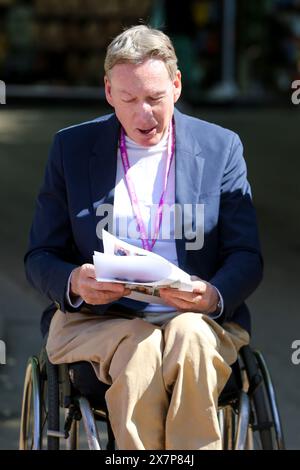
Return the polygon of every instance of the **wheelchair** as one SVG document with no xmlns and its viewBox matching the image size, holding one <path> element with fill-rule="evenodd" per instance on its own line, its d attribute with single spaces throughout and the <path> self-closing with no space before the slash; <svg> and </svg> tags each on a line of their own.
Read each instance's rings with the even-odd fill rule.
<svg viewBox="0 0 300 470">
<path fill-rule="evenodd" d="M 83 434 L 86 448 L 92 450 L 117 450 L 105 400 L 105 394 L 109 387 L 97 379 L 92 366 L 89 362 L 55 365 L 51 364 L 44 346 L 39 356 L 30 357 L 26 368 L 21 417 L 19 450 L 58 450 L 62 448 L 69 450 L 81 448 Z M 248 346 L 243 346 L 239 353 L 238 360 L 232 366 L 232 373 L 219 398 L 218 409 L 218 417 L 224 450 L 283 450 L 285 445 L 275 392 L 269 372 L 262 354 Z M 105 433 L 99 434 L 100 422 L 104 423 Z"/>
</svg>

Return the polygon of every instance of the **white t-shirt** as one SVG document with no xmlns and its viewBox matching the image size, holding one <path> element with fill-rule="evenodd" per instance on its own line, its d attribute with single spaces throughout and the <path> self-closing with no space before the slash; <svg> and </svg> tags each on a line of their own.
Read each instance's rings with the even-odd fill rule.
<svg viewBox="0 0 300 470">
<path fill-rule="evenodd" d="M 130 168 L 128 172 L 133 183 L 139 204 L 148 239 L 152 240 L 154 229 L 156 212 L 163 191 L 167 160 L 168 142 L 168 135 L 165 135 L 158 144 L 150 147 L 141 146 L 129 138 L 125 137 L 127 151 Z M 114 199 L 113 232 L 120 239 L 131 244 L 142 248 L 142 242 L 136 229 L 136 221 L 126 183 L 120 149 L 118 153 L 116 181 Z M 153 247 L 152 251 L 162 256 L 173 264 L 178 265 L 177 255 L 174 234 L 174 215 L 164 217 L 163 213 L 162 221 L 159 236 Z M 160 321 L 164 321 L 173 316 L 175 311 L 173 307 L 156 304 L 150 304 L 142 311 L 147 312 L 145 319 L 149 321 L 156 321 L 158 311 Z M 175 203 L 175 158 L 173 157 L 170 169 L 164 201 L 164 205 L 173 207 Z M 166 315 L 167 311 L 173 314 Z"/>
</svg>

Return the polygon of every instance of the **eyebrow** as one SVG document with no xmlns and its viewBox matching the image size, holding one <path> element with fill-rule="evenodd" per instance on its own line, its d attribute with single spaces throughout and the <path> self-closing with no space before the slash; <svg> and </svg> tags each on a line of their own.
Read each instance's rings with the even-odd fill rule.
<svg viewBox="0 0 300 470">
<path fill-rule="evenodd" d="M 151 97 L 155 97 L 163 95 L 166 93 L 166 90 L 162 90 L 160 91 L 159 91 L 152 93 L 147 96 Z M 135 96 L 133 95 L 129 92 L 125 90 L 121 89 L 120 88 L 120 92 L 129 96 Z"/>
<path fill-rule="evenodd" d="M 122 93 L 132 96 L 131 93 L 126 91 L 127 90 L 120 89 L 119 91 Z"/>
</svg>

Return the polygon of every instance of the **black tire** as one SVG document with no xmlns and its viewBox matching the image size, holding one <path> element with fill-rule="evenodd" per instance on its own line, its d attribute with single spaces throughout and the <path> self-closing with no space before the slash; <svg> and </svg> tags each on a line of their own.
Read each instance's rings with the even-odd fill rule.
<svg viewBox="0 0 300 470">
<path fill-rule="evenodd" d="M 277 447 L 274 441 L 274 436 L 273 427 L 274 425 L 268 404 L 263 378 L 258 365 L 255 355 L 249 346 L 245 346 L 240 351 L 244 364 L 249 384 L 253 389 L 249 389 L 251 412 L 252 410 L 252 424 L 251 422 L 253 433 L 259 434 L 260 446 L 262 450 L 275 450 Z"/>
<path fill-rule="evenodd" d="M 57 366 L 50 363 L 48 359 L 46 360 L 47 382 L 47 414 L 48 412 L 47 421 L 47 426 L 48 430 L 59 432 L 60 426 L 60 418 L 59 395 L 58 368 Z M 47 435 L 47 450 L 59 450 L 60 445 L 59 438 Z"/>
<path fill-rule="evenodd" d="M 272 418 L 276 442 L 278 450 L 285 450 L 285 441 L 284 436 L 281 419 L 279 411 L 275 389 L 273 385 L 272 379 L 266 363 L 263 356 L 261 352 L 255 349 L 253 352 L 257 361 L 261 374 L 262 374 L 270 411 Z"/>
<path fill-rule="evenodd" d="M 19 450 L 40 450 L 42 445 L 42 434 L 41 430 L 42 424 L 42 399 L 40 370 L 39 365 L 39 361 L 37 357 L 34 356 L 29 358 L 26 370 L 24 384 L 20 427 Z"/>
</svg>

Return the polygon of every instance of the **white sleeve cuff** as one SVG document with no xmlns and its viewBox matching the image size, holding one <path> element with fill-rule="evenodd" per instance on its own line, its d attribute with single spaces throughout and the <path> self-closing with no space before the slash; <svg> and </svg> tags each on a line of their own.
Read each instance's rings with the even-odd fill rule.
<svg viewBox="0 0 300 470">
<path fill-rule="evenodd" d="M 224 303 L 223 298 L 218 289 L 214 286 L 218 293 L 221 304 L 221 307 L 220 312 L 216 313 L 213 313 L 213 311 L 210 315 L 209 313 L 210 318 L 215 319 L 219 318 L 223 313 L 224 309 Z"/>
<path fill-rule="evenodd" d="M 79 296 L 77 298 L 76 302 L 72 302 L 70 298 L 70 284 L 72 273 L 74 271 L 72 271 L 69 277 L 67 285 L 66 294 L 66 301 L 69 305 L 70 306 L 74 308 L 77 308 L 83 303 L 83 299 Z"/>
</svg>

